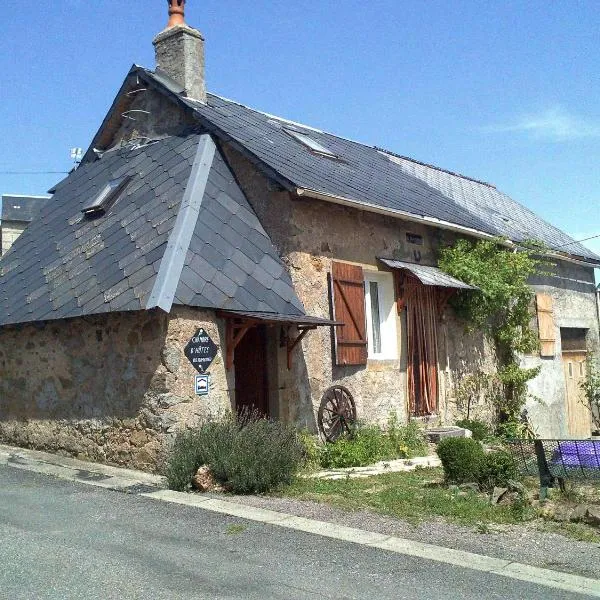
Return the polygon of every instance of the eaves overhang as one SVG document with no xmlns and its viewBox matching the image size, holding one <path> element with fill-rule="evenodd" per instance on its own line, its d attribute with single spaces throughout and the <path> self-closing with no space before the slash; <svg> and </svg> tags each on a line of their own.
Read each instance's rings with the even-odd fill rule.
<svg viewBox="0 0 600 600">
<path fill-rule="evenodd" d="M 427 225 L 481 239 L 498 239 L 498 237 L 483 231 L 424 215 L 420 215 L 348 198 L 329 194 L 308 188 L 295 188 L 295 194 L 300 197 L 307 197 L 333 203 L 408 221 Z M 582 266 L 600 268 L 600 260 L 596 261 L 579 256 L 549 250 L 544 256 Z M 518 242 L 506 239 L 500 242 L 508 248 L 517 250 L 520 246 Z"/>
</svg>

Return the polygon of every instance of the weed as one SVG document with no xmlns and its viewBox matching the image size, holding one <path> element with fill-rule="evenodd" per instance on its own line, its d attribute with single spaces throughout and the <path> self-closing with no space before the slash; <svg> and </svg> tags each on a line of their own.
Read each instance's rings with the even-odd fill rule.
<svg viewBox="0 0 600 600">
<path fill-rule="evenodd" d="M 399 425 L 395 416 L 389 418 L 387 429 L 383 430 L 375 425 L 358 425 L 351 436 L 345 436 L 330 444 L 326 444 L 321 447 L 319 455 L 320 465 L 325 468 L 339 468 L 365 466 L 381 461 L 412 457 L 427 454 L 428 448 L 422 431 L 416 423 L 410 423 L 405 426 Z"/>
<path fill-rule="evenodd" d="M 228 535 L 238 535 L 246 531 L 248 527 L 246 526 L 248 525 L 236 524 L 228 524 L 226 528 L 225 533 Z"/>
</svg>

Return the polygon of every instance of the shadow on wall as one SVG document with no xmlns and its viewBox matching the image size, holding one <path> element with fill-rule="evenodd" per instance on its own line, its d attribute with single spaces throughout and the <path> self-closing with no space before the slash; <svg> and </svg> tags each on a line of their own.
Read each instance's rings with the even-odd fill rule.
<svg viewBox="0 0 600 600">
<path fill-rule="evenodd" d="M 158 374 L 167 328 L 167 316 L 150 313 L 119 313 L 47 323 L 44 327 L 27 326 L 0 330 L 0 421 L 53 420 L 127 419 L 137 417 L 144 403 L 169 390 L 165 377 Z"/>
</svg>

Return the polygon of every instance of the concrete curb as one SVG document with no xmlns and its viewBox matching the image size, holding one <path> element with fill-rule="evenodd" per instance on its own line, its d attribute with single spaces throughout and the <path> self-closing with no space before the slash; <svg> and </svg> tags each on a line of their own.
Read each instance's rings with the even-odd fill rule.
<svg viewBox="0 0 600 600">
<path fill-rule="evenodd" d="M 172 491 L 165 488 L 165 478 L 137 471 L 102 465 L 36 451 L 0 445 L 0 464 L 15 468 L 49 475 L 87 485 L 105 488 L 126 493 L 133 493 L 153 500 L 178 504 L 258 522 L 384 550 L 398 554 L 411 556 L 502 576 L 543 586 L 600 598 L 600 580 L 593 579 L 472 553 L 344 526 L 315 520 L 266 509 L 253 507 L 218 498 Z"/>
</svg>

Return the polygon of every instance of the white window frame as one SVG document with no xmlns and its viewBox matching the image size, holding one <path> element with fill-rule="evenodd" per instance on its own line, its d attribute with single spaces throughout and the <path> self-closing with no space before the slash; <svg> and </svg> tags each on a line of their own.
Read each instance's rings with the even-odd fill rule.
<svg viewBox="0 0 600 600">
<path fill-rule="evenodd" d="M 394 360 L 398 358 L 395 299 L 393 275 L 386 272 L 364 271 L 365 286 L 365 310 L 367 330 L 368 360 Z M 370 285 L 371 281 L 377 283 L 378 287 L 381 346 L 381 352 L 375 353 L 373 346 L 373 317 L 371 307 L 371 298 Z"/>
</svg>

